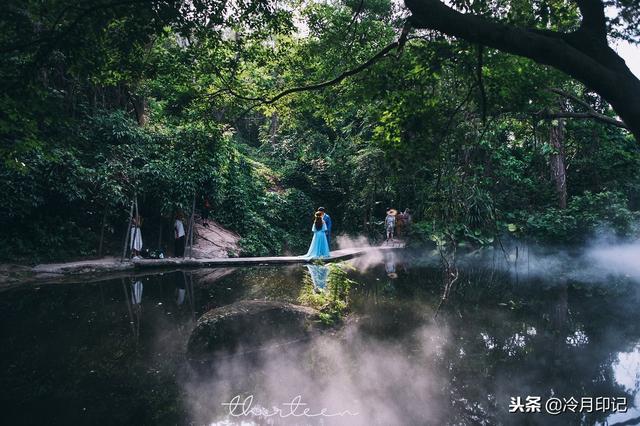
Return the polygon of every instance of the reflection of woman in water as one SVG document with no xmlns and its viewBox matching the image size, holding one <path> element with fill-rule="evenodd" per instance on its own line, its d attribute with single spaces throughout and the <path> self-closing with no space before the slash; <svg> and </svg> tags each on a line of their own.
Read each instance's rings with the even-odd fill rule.
<svg viewBox="0 0 640 426">
<path fill-rule="evenodd" d="M 329 270 L 329 267 L 324 265 L 314 265 L 308 264 L 306 266 L 310 274 L 315 290 L 324 291 L 326 287 Z"/>
<path fill-rule="evenodd" d="M 176 304 L 179 306 L 183 305 L 185 300 L 186 290 L 185 282 L 184 278 L 184 274 L 176 274 Z"/>
<path fill-rule="evenodd" d="M 308 258 L 328 258 L 330 255 L 328 243 L 326 235 L 327 227 L 322 218 L 322 212 L 316 212 L 314 221 L 312 226 L 313 238 L 307 254 L 303 257 Z"/>
<path fill-rule="evenodd" d="M 142 282 L 139 279 L 132 284 L 132 303 L 135 307 L 135 305 L 140 305 L 142 300 L 143 286 Z"/>
<path fill-rule="evenodd" d="M 142 304 L 143 284 L 141 280 L 137 280 L 131 284 L 131 295 L 132 313 L 134 317 L 132 320 L 132 325 L 133 331 L 137 341 L 139 338 L 140 332 L 140 328 L 142 316 Z"/>
</svg>

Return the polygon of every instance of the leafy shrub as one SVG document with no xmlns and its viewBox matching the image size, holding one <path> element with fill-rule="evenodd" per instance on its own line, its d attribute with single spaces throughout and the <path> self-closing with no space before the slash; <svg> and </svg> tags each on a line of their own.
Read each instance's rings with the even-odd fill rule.
<svg viewBox="0 0 640 426">
<path fill-rule="evenodd" d="M 549 243 L 579 243 L 589 236 L 599 227 L 609 227 L 621 236 L 630 233 L 639 217 L 638 213 L 631 211 L 628 207 L 628 201 L 622 193 L 608 191 L 599 193 L 593 193 L 586 191 L 583 195 L 572 197 L 566 209 L 551 208 L 539 213 L 532 214 L 526 220 L 526 232 L 542 242 Z"/>
<path fill-rule="evenodd" d="M 313 284 L 308 276 L 305 277 L 305 284 L 299 298 L 299 302 L 305 305 L 310 306 L 320 311 L 320 320 L 327 325 L 331 325 L 341 321 L 347 313 L 349 309 L 349 295 L 352 286 L 358 283 L 348 278 L 348 274 L 347 269 L 351 267 L 344 263 L 337 264 L 328 264 L 329 272 L 325 291 L 318 293 L 315 292 Z"/>
</svg>

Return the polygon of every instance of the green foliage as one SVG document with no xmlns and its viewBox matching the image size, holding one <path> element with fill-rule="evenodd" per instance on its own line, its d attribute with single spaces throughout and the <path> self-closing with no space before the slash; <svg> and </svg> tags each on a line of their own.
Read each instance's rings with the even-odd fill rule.
<svg viewBox="0 0 640 426">
<path fill-rule="evenodd" d="M 373 241 L 382 239 L 385 207 L 412 208 L 416 222 L 412 232 L 414 241 L 488 245 L 502 234 L 559 243 L 579 242 L 602 222 L 627 235 L 640 205 L 640 148 L 625 131 L 596 122 L 567 120 L 564 147 L 567 170 L 568 209 L 559 210 L 549 162 L 559 151 L 549 143 L 549 121 L 540 120 L 541 113 L 563 107 L 574 113 L 584 111 L 584 105 L 560 100 L 549 88 L 559 88 L 581 99 L 601 114 L 614 116 L 608 105 L 580 84 L 555 71 L 523 59 L 434 34 L 413 34 L 402 49 L 336 85 L 321 90 L 293 92 L 275 102 L 260 102 L 290 88 L 330 80 L 368 60 L 397 37 L 403 22 L 395 4 L 387 0 L 289 3 L 239 1 L 231 12 L 221 2 L 197 1 L 185 15 L 183 1 L 143 4 L 86 2 L 80 6 L 63 0 L 46 2 L 10 2 L 0 41 L 4 61 L 0 74 L 0 189 L 5 196 L 0 211 L 3 238 L 14 243 L 0 248 L 0 258 L 30 260 L 73 257 L 95 254 L 99 237 L 104 229 L 110 254 L 119 251 L 132 197 L 137 194 L 148 226 L 161 227 L 177 211 L 189 212 L 195 195 L 198 210 L 206 196 L 212 204 L 214 218 L 241 235 L 244 255 L 303 253 L 310 238 L 311 212 L 319 205 L 326 206 L 334 221 L 334 233 L 363 234 Z M 453 2 L 460 8 L 534 28 L 572 31 L 580 20 L 575 4 L 553 0 L 541 6 L 528 1 Z M 629 25 L 638 14 L 629 1 L 615 0 L 620 11 L 614 37 L 637 39 L 637 29 Z M 304 21 L 304 34 L 296 30 L 294 16 Z"/>
<path fill-rule="evenodd" d="M 253 169 L 217 129 L 200 126 L 184 126 L 172 128 L 142 128 L 119 112 L 92 116 L 79 126 L 79 132 L 73 136 L 82 150 L 62 146 L 46 151 L 39 149 L 20 157 L 23 168 L 0 168 L 8 196 L 0 211 L 6 234 L 16 244 L 3 247 L 0 257 L 10 259 L 67 258 L 95 253 L 103 215 L 107 220 L 107 227 L 118 234 L 126 228 L 128 208 L 134 194 L 138 194 L 143 216 L 169 218 L 176 210 L 190 211 L 194 194 L 209 195 L 221 220 L 249 237 L 267 240 L 271 236 L 260 234 L 268 225 L 258 229 L 246 227 L 264 206 L 267 195 L 253 176 Z"/>
<path fill-rule="evenodd" d="M 640 216 L 637 212 L 629 211 L 628 202 L 623 194 L 616 192 L 603 192 L 594 194 L 587 191 L 581 196 L 577 196 L 573 198 L 566 209 L 559 209 L 551 208 L 539 213 L 531 214 L 526 221 L 527 232 L 534 237 L 546 243 L 569 242 L 582 242 L 599 228 L 614 230 L 620 236 L 628 235 L 635 231 L 634 229 Z"/>
<path fill-rule="evenodd" d="M 344 263 L 332 263 L 327 266 L 329 270 L 326 289 L 321 292 L 316 292 L 310 277 L 305 276 L 305 282 L 298 300 L 301 304 L 312 307 L 320 311 L 319 317 L 322 322 L 327 325 L 332 325 L 342 321 L 349 310 L 349 296 L 352 286 L 357 285 L 356 282 L 348 278 L 348 269 L 352 267 Z"/>
</svg>

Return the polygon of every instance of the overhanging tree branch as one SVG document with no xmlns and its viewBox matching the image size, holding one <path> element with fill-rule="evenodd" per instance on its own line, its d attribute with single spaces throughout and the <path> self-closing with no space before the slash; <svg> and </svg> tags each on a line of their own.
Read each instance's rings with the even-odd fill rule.
<svg viewBox="0 0 640 426">
<path fill-rule="evenodd" d="M 581 105 L 589 110 L 596 112 L 595 111 L 587 102 L 572 94 L 563 90 L 556 88 L 549 88 L 548 91 L 573 101 Z"/>
<path fill-rule="evenodd" d="M 541 118 L 550 119 L 566 118 L 577 119 L 589 119 L 599 121 L 603 123 L 616 126 L 624 129 L 628 129 L 624 123 L 618 120 L 603 115 L 598 113 L 584 112 L 586 113 L 572 112 L 552 112 L 548 111 L 543 113 L 539 115 Z"/>
<path fill-rule="evenodd" d="M 410 19 L 414 27 L 419 28 L 433 29 L 460 38 L 521 56 L 528 57 L 542 63 L 556 66 L 563 70 L 572 70 L 574 66 L 587 67 L 591 68 L 593 72 L 605 74 L 607 70 L 597 62 L 583 53 L 571 44 L 571 37 L 567 38 L 565 34 L 553 31 L 520 27 L 488 19 L 478 15 L 462 13 L 446 5 L 439 0 L 405 0 L 406 4 L 413 13 Z M 584 70 L 585 77 L 588 70 Z"/>
<path fill-rule="evenodd" d="M 355 75 L 368 68 L 387 56 L 390 52 L 399 47 L 399 42 L 393 42 L 385 47 L 375 55 L 365 62 L 352 69 L 345 71 L 333 79 L 318 83 L 299 87 L 290 88 L 283 91 L 269 99 L 263 99 L 261 103 L 266 104 L 271 104 L 288 95 L 299 92 L 317 90 L 338 84 L 348 77 Z"/>
<path fill-rule="evenodd" d="M 606 22 L 603 17 L 604 11 L 602 0 L 574 0 L 579 6 L 583 15 L 582 25 L 578 31 L 563 33 L 530 27 L 517 26 L 470 13 L 462 13 L 455 9 L 446 5 L 442 0 L 404 0 L 412 14 L 409 18 L 415 28 L 429 29 L 506 52 L 531 59 L 536 62 L 554 67 L 584 84 L 601 95 L 603 99 L 610 103 L 631 133 L 640 143 L 640 80 L 630 70 L 623 59 L 608 45 L 606 37 Z"/>
<path fill-rule="evenodd" d="M 572 94 L 557 88 L 550 88 L 549 91 L 572 101 L 582 106 L 587 109 L 587 112 L 570 112 L 566 111 L 560 112 L 547 112 L 544 114 L 545 118 L 550 118 L 552 119 L 559 118 L 592 119 L 607 124 L 616 126 L 628 130 L 628 128 L 625 123 L 616 119 L 597 112 L 589 103 Z"/>
<path fill-rule="evenodd" d="M 390 56 L 397 58 L 392 52 L 396 50 L 399 55 L 402 51 L 407 40 L 410 29 L 408 21 L 403 28 L 403 30 L 398 40 L 386 46 L 365 62 L 351 69 L 345 71 L 334 78 L 323 82 L 302 86 L 295 87 L 284 90 L 270 98 L 264 97 L 248 97 L 236 93 L 231 89 L 227 87 L 226 91 L 239 99 L 251 101 L 257 102 L 244 110 L 241 115 L 244 115 L 255 108 L 261 105 L 270 105 L 287 96 L 295 93 L 318 90 L 341 83 L 345 79 L 359 73 L 375 64 L 381 60 Z"/>
</svg>

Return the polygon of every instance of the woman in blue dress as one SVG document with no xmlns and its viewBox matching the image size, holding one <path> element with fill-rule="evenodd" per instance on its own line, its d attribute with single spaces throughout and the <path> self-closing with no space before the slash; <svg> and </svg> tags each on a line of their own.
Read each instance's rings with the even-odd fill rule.
<svg viewBox="0 0 640 426">
<path fill-rule="evenodd" d="M 330 254 L 329 248 L 326 236 L 327 227 L 322 218 L 322 212 L 316 212 L 314 222 L 312 226 L 313 238 L 307 254 L 303 257 L 310 259 L 315 258 L 328 258 Z"/>
</svg>

